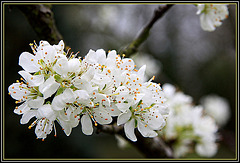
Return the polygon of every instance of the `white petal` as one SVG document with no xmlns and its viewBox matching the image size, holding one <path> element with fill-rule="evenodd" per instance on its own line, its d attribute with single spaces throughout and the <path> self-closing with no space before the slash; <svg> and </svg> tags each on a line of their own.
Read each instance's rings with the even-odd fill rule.
<svg viewBox="0 0 240 163">
<path fill-rule="evenodd" d="M 106 109 L 110 114 L 112 117 L 114 116 L 118 116 L 122 113 L 121 112 L 117 107 L 115 104 L 111 104 L 110 107 L 106 107 Z"/>
<path fill-rule="evenodd" d="M 85 135 L 91 135 L 93 132 L 92 122 L 89 116 L 90 115 L 83 115 L 81 119 L 82 131 Z"/>
<path fill-rule="evenodd" d="M 129 111 L 120 114 L 117 119 L 117 125 L 120 125 L 126 123 L 130 118 L 132 114 L 130 110 L 127 110 Z"/>
<path fill-rule="evenodd" d="M 105 65 L 106 59 L 106 54 L 104 50 L 102 49 L 98 49 L 96 52 L 96 54 L 98 59 L 98 63 L 102 65 Z"/>
<path fill-rule="evenodd" d="M 95 73 L 94 78 L 93 76 L 92 82 L 96 84 L 101 88 L 99 89 L 103 89 L 106 83 L 107 85 L 111 80 L 109 77 L 104 74 Z"/>
<path fill-rule="evenodd" d="M 47 79 L 44 83 L 39 86 L 39 91 L 43 94 L 44 98 L 45 99 L 46 99 L 51 96 L 56 92 L 60 85 L 60 84 L 56 82 L 53 76 L 51 76 L 51 77 Z"/>
<path fill-rule="evenodd" d="M 24 52 L 20 55 L 19 60 L 19 65 L 26 71 L 31 73 L 32 72 L 36 72 L 40 70 L 40 66 L 37 64 L 37 60 L 36 60 L 35 56 L 28 52 Z"/>
<path fill-rule="evenodd" d="M 68 88 L 66 89 L 65 89 L 62 95 L 64 96 L 64 100 L 66 103 L 70 103 L 74 102 L 76 98 L 74 93 L 73 93 L 72 89 Z"/>
<path fill-rule="evenodd" d="M 140 123 L 140 119 L 138 122 L 138 126 L 137 127 L 141 134 L 145 137 L 156 137 L 158 135 L 157 132 L 154 131 L 147 126 L 144 126 L 146 125 L 141 122 Z"/>
<path fill-rule="evenodd" d="M 75 78 L 73 81 L 74 86 L 79 89 L 82 90 L 86 90 L 89 94 L 93 92 L 93 88 L 89 81 L 85 80 L 82 76 L 82 78 L 78 79 L 80 78 Z"/>
<path fill-rule="evenodd" d="M 124 125 L 124 130 L 127 137 L 128 138 L 133 141 L 135 141 L 133 142 L 137 141 L 137 139 L 134 132 L 135 126 L 135 119 L 133 119 L 129 121 Z"/>
<path fill-rule="evenodd" d="M 14 113 L 21 115 L 22 114 L 30 110 L 30 107 L 28 107 L 28 104 L 29 103 L 25 102 L 23 103 L 15 109 L 14 108 Z"/>
<path fill-rule="evenodd" d="M 110 112 L 109 114 L 106 110 L 98 108 L 94 108 L 93 110 L 93 114 L 96 121 L 100 124 L 108 124 L 112 122 L 112 117 L 110 116 Z"/>
<path fill-rule="evenodd" d="M 40 117 L 44 117 L 50 120 L 50 121 L 54 121 L 56 118 L 55 112 L 53 111 L 50 104 L 46 104 L 42 106 L 38 109 L 38 112 Z"/>
<path fill-rule="evenodd" d="M 53 110 L 59 111 L 64 109 L 66 105 L 66 102 L 62 99 L 64 99 L 64 97 L 61 93 L 60 95 L 54 97 L 52 102 L 52 106 Z"/>
<path fill-rule="evenodd" d="M 77 97 L 78 102 L 79 101 L 84 100 L 82 101 L 86 100 L 89 100 L 90 98 L 90 97 L 87 91 L 83 90 L 78 90 L 74 91 L 74 93 Z"/>
<path fill-rule="evenodd" d="M 61 126 L 66 135 L 69 136 L 71 134 L 72 128 L 71 124 L 68 122 L 64 121 L 60 119 L 58 119 Z"/>
<path fill-rule="evenodd" d="M 97 63 L 97 59 L 96 52 L 91 49 L 90 49 L 86 56 L 85 57 L 84 61 L 83 59 L 84 62 L 91 63 L 92 64 Z"/>
<path fill-rule="evenodd" d="M 38 108 L 42 106 L 44 102 L 44 98 L 43 97 L 39 97 L 39 95 L 36 99 L 32 99 L 28 101 L 28 106 L 31 108 Z"/>
<path fill-rule="evenodd" d="M 71 59 L 68 61 L 68 72 L 74 72 L 76 73 L 80 72 L 81 67 L 81 63 L 80 63 L 79 59 L 75 58 Z"/>
<path fill-rule="evenodd" d="M 138 70 L 137 74 L 139 77 L 139 78 L 143 80 L 144 78 L 146 67 L 146 65 L 144 65 Z"/>
<path fill-rule="evenodd" d="M 109 107 L 110 105 L 110 101 L 108 97 L 107 99 L 107 96 L 105 94 L 97 93 L 95 95 L 96 98 L 93 100 L 96 102 L 98 102 L 104 106 L 105 106 Z"/>
<path fill-rule="evenodd" d="M 56 50 L 58 53 L 63 53 L 64 47 L 65 46 L 63 40 L 62 40 L 57 44 L 59 45 L 53 45 L 53 46 Z"/>
<path fill-rule="evenodd" d="M 57 72 L 55 73 L 57 73 L 63 76 L 63 77 L 67 77 L 68 69 L 69 71 L 68 66 L 68 58 L 67 60 L 66 56 L 59 58 L 55 65 L 54 64 L 53 70 Z"/>
<path fill-rule="evenodd" d="M 123 63 L 120 65 L 121 69 L 122 67 L 124 71 L 127 66 L 128 70 L 133 70 L 134 68 L 134 61 L 132 59 L 128 58 L 126 58 L 122 59 L 122 61 Z"/>
<path fill-rule="evenodd" d="M 200 21 L 202 29 L 208 31 L 214 31 L 216 29 L 213 24 L 213 23 L 209 17 L 209 16 L 205 14 L 201 14 L 203 15 L 200 15 Z"/>
<path fill-rule="evenodd" d="M 28 72 L 22 70 L 22 71 L 17 72 L 29 83 L 29 86 L 38 86 L 44 82 L 44 76 L 42 75 L 32 75 Z"/>
<path fill-rule="evenodd" d="M 35 133 L 37 136 L 37 138 L 41 138 L 44 139 L 48 136 L 47 135 L 51 133 L 53 125 L 53 121 L 51 121 L 47 119 L 41 119 L 38 123 L 35 129 Z"/>
<path fill-rule="evenodd" d="M 83 73 L 81 77 L 83 79 L 89 82 L 90 82 L 95 74 L 95 68 L 91 67 L 89 67 L 87 71 L 88 72 Z"/>
<path fill-rule="evenodd" d="M 164 127 L 166 122 L 165 121 L 162 116 L 162 115 L 156 112 L 157 110 L 153 113 L 151 111 L 151 113 L 144 115 L 145 119 L 145 121 L 150 128 L 154 130 L 159 130 L 163 127 Z"/>
<path fill-rule="evenodd" d="M 24 89 L 28 86 L 25 84 L 21 84 L 20 86 L 20 83 L 15 83 L 11 84 L 8 88 L 8 90 L 10 94 L 13 99 L 18 100 L 22 99 L 24 101 L 26 100 L 22 97 L 25 96 L 26 96 L 31 92 L 29 91 L 26 89 Z"/>
<path fill-rule="evenodd" d="M 48 46 L 51 46 L 48 41 L 41 40 L 39 43 L 39 49 L 37 50 L 40 50 L 40 48 Z"/>
<path fill-rule="evenodd" d="M 131 103 L 127 102 L 129 103 L 120 102 L 122 103 L 117 103 L 116 105 L 120 111 L 125 112 L 128 110 L 129 110 L 129 108 L 131 105 Z"/>
<path fill-rule="evenodd" d="M 37 115 L 37 111 L 35 110 L 30 110 L 28 111 L 22 115 L 22 117 L 20 121 L 21 124 L 24 124 L 28 123 L 30 119 Z"/>
</svg>

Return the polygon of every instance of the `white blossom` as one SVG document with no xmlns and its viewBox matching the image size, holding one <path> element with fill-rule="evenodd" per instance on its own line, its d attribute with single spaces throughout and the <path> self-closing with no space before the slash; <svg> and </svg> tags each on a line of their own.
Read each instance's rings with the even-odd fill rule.
<svg viewBox="0 0 240 163">
<path fill-rule="evenodd" d="M 216 154 L 218 149 L 216 144 L 218 127 L 217 126 L 215 120 L 211 117 L 205 114 L 201 105 L 196 106 L 193 103 L 192 97 L 183 93 L 183 92 L 176 89 L 176 87 L 168 83 L 163 85 L 163 90 L 165 93 L 167 99 L 167 103 L 170 110 L 169 117 L 168 115 L 167 123 L 161 135 L 166 141 L 173 141 L 173 152 L 175 157 L 184 157 L 189 153 L 194 150 L 199 155 L 203 157 L 211 157 Z"/>
<path fill-rule="evenodd" d="M 220 127 L 222 127 L 227 124 L 228 121 L 231 115 L 230 108 L 230 106 L 227 100 L 227 99 L 224 98 L 214 94 L 210 94 L 212 95 L 207 95 L 201 98 L 200 101 L 203 106 L 206 113 L 214 118 L 219 126 Z"/>
<path fill-rule="evenodd" d="M 31 128 L 36 124 L 35 132 L 38 138 L 44 139 L 48 136 L 54 128 L 56 136 L 55 121 L 58 122 L 67 136 L 71 134 L 72 128 L 76 127 L 81 123 L 82 132 L 87 135 L 92 135 L 94 130 L 94 126 L 109 124 L 113 123 L 113 117 L 116 117 L 118 125 L 123 125 L 126 136 L 133 141 L 138 141 L 134 131 L 136 127 L 144 137 L 154 137 L 158 135 L 156 131 L 160 130 L 165 126 L 169 111 L 165 103 L 166 99 L 160 85 L 153 82 L 154 77 L 147 82 L 144 81 L 146 65 L 143 65 L 139 70 L 135 69 L 136 65 L 132 59 L 122 57 L 114 50 L 107 53 L 102 49 L 94 50 L 90 49 L 86 56 L 82 59 L 75 54 L 66 54 L 64 51 L 64 42 L 60 41 L 58 45 L 51 45 L 46 41 L 40 41 L 40 45 L 30 44 L 34 54 L 23 52 L 19 58 L 19 64 L 24 70 L 18 72 L 22 77 L 23 82 L 13 83 L 9 88 L 9 93 L 14 99 L 18 100 L 16 103 L 24 102 L 13 111 L 18 114 L 23 114 L 21 121 L 22 125 L 28 123 L 31 118 L 36 117 L 37 119 L 28 127 Z"/>
<path fill-rule="evenodd" d="M 217 27 L 221 25 L 223 20 L 227 18 L 229 14 L 227 5 L 219 4 L 198 4 L 197 6 L 198 10 L 196 14 L 199 15 L 200 15 L 200 23 L 203 30 L 208 31 L 214 31 L 216 28 Z"/>
</svg>

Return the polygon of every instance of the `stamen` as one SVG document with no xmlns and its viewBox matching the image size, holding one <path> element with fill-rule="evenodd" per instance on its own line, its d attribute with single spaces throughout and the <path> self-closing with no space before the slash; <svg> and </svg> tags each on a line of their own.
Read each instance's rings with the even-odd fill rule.
<svg viewBox="0 0 240 163">
<path fill-rule="evenodd" d="M 53 123 L 54 131 L 55 135 L 54 133 L 54 137 L 58 136 L 57 135 L 55 124 L 56 123 Z"/>
</svg>

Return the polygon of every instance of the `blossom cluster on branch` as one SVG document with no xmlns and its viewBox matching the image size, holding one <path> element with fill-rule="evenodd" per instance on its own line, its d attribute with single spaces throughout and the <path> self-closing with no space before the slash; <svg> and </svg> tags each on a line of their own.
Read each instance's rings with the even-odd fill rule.
<svg viewBox="0 0 240 163">
<path fill-rule="evenodd" d="M 216 153 L 218 148 L 217 141 L 219 137 L 217 132 L 219 128 L 217 124 L 215 119 L 208 114 L 207 113 L 202 105 L 194 105 L 192 97 L 183 93 L 182 91 L 178 91 L 174 85 L 167 83 L 163 84 L 163 90 L 168 100 L 169 107 L 170 111 L 166 126 L 163 128 L 163 132 L 160 133 L 162 138 L 167 142 L 171 144 L 173 151 L 175 157 L 182 157 L 189 153 L 195 151 L 199 155 L 205 157 L 213 157 Z M 215 107 L 215 112 L 219 109 Z"/>
<path fill-rule="evenodd" d="M 9 86 L 8 90 L 11 97 L 16 100 L 16 104 L 21 104 L 15 107 L 14 113 L 22 115 L 20 124 L 26 124 L 33 118 L 37 119 L 29 125 L 29 129 L 36 125 L 35 130 L 37 137 L 43 140 L 54 130 L 56 136 L 56 131 L 55 122 L 58 122 L 67 136 L 71 133 L 72 129 L 81 123 L 82 132 L 87 135 L 93 134 L 93 126 L 109 124 L 113 122 L 113 117 L 117 117 L 117 125 L 124 125 L 124 131 L 127 137 L 133 141 L 138 141 L 134 132 L 136 127 L 144 137 L 154 137 L 158 135 L 156 131 L 161 129 L 165 126 L 169 111 L 165 103 L 166 99 L 160 85 L 153 82 L 154 77 L 147 82 L 143 81 L 146 65 L 142 66 L 139 70 L 135 69 L 135 65 L 133 60 L 117 54 L 115 50 L 109 51 L 107 54 L 103 49 L 95 50 L 89 50 L 88 54 L 83 58 L 77 56 L 78 53 L 74 54 L 69 54 L 64 51 L 64 42 L 60 41 L 57 45 L 51 45 L 46 41 L 40 41 L 39 47 L 36 43 L 30 45 L 34 53 L 24 52 L 19 56 L 19 65 L 24 69 L 18 72 L 22 77 L 15 83 Z"/>
</svg>

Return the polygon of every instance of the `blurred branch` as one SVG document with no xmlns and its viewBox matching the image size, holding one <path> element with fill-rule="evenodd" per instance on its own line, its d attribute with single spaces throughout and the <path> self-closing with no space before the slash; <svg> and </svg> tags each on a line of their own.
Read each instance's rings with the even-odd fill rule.
<svg viewBox="0 0 240 163">
<path fill-rule="evenodd" d="M 28 20 L 30 24 L 38 36 L 40 40 L 46 40 L 51 44 L 57 44 L 61 39 L 62 41 L 62 36 L 59 32 L 55 24 L 55 19 L 54 21 L 53 13 L 51 10 L 51 5 L 46 5 L 38 4 L 36 5 L 15 5 L 26 17 Z"/>
<path fill-rule="evenodd" d="M 128 57 L 133 54 L 137 52 L 138 48 L 148 37 L 151 29 L 155 22 L 159 19 L 174 5 L 171 4 L 170 4 L 163 6 L 159 6 L 155 11 L 153 16 L 149 23 L 145 26 L 135 40 L 134 40 L 124 49 L 120 51 L 120 54 L 125 54 L 126 57 Z"/>
<path fill-rule="evenodd" d="M 106 133 L 113 134 L 117 134 L 121 135 L 124 139 L 137 148 L 145 157 L 150 158 L 173 158 L 173 154 L 172 151 L 169 146 L 167 146 L 163 140 L 159 137 L 149 138 L 144 137 L 137 131 L 139 130 L 134 131 L 136 132 L 137 141 L 135 142 L 134 142 L 127 138 L 124 132 L 123 126 L 117 126 L 115 122 L 114 124 L 110 125 L 98 125 L 97 128 L 97 133 L 103 132 Z"/>
</svg>

